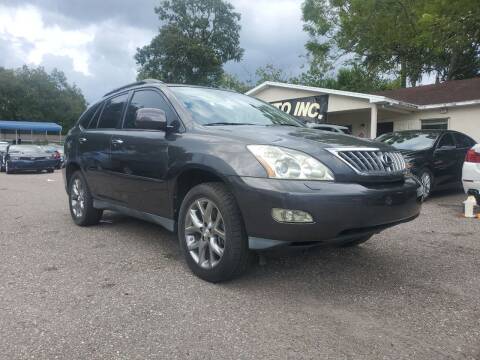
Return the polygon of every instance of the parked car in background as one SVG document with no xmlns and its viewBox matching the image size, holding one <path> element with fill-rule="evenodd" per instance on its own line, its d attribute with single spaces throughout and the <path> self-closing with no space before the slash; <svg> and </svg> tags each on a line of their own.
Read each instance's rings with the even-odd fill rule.
<svg viewBox="0 0 480 360">
<path fill-rule="evenodd" d="M 477 203 L 480 207 L 480 145 L 478 144 L 468 150 L 463 167 L 462 181 L 464 189 L 466 194 L 472 194 L 476 197 Z"/>
<path fill-rule="evenodd" d="M 262 250 L 278 246 L 309 246 L 334 243 L 338 246 L 356 246 L 370 239 L 375 233 L 417 217 L 421 207 L 421 185 L 405 175 L 405 165 L 402 155 L 389 145 L 367 141 L 350 136 L 310 129 L 289 115 L 270 105 L 239 93 L 193 86 L 167 85 L 158 81 L 146 80 L 112 91 L 88 109 L 70 131 L 65 140 L 66 163 L 63 171 L 72 219 L 79 226 L 97 225 L 105 209 L 113 210 L 159 224 L 177 233 L 181 248 L 190 269 L 198 276 L 208 281 L 217 282 L 234 277 L 246 268 L 251 250 Z M 366 162 L 358 162 L 358 155 Z"/>
<path fill-rule="evenodd" d="M 64 161 L 64 151 L 63 146 L 56 144 L 48 144 L 41 147 L 48 153 L 51 154 L 52 158 L 54 158 L 57 162 L 56 169 L 60 169 L 63 165 Z"/>
<path fill-rule="evenodd" d="M 329 124 L 328 124 L 306 123 L 307 127 L 324 131 L 326 131 L 338 133 L 351 135 L 351 132 L 349 128 L 345 126 L 330 124 Z"/>
<path fill-rule="evenodd" d="M 44 170 L 48 172 L 53 172 L 57 164 L 57 160 L 51 157 L 51 154 L 47 153 L 42 147 L 34 145 L 10 145 L 5 156 L 5 170 L 8 175 L 16 172 L 33 171 L 40 172 Z"/>
<path fill-rule="evenodd" d="M 428 197 L 433 191 L 443 189 L 461 187 L 462 173 L 462 169 L 467 151 L 476 143 L 473 139 L 463 133 L 447 130 L 408 130 L 389 133 L 380 136 L 375 140 L 391 145 L 400 151 L 404 156 L 408 168 L 414 176 L 420 180 L 424 188 L 425 197 Z"/>
<path fill-rule="evenodd" d="M 0 170 L 1 172 L 5 171 L 5 165 L 4 161 L 5 155 L 7 151 L 9 144 L 8 142 L 0 141 Z"/>
</svg>

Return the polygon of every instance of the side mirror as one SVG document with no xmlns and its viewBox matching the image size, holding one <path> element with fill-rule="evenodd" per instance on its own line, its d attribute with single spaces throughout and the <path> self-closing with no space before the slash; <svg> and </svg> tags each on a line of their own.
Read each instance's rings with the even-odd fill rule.
<svg viewBox="0 0 480 360">
<path fill-rule="evenodd" d="M 167 126 L 167 121 L 165 111 L 155 108 L 142 108 L 136 111 L 135 126 L 137 129 L 160 130 L 165 131 Z"/>
</svg>

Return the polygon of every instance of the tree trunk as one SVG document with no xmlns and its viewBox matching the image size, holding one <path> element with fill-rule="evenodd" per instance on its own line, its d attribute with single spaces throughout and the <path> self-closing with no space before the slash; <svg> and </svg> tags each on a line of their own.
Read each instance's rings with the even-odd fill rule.
<svg viewBox="0 0 480 360">
<path fill-rule="evenodd" d="M 406 62 L 403 58 L 401 61 L 400 77 L 401 79 L 401 88 L 406 88 L 407 86 L 407 77 Z"/>
</svg>

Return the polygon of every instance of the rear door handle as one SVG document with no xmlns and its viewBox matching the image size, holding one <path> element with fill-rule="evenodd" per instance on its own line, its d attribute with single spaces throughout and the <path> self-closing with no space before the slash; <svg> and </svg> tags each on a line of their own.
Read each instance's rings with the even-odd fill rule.
<svg viewBox="0 0 480 360">
<path fill-rule="evenodd" d="M 121 139 L 117 139 L 115 138 L 111 140 L 111 143 L 114 145 L 120 145 L 124 143 L 125 142 Z"/>
<path fill-rule="evenodd" d="M 79 138 L 78 140 L 80 144 L 81 143 L 82 144 L 87 142 L 87 138 L 81 137 L 83 138 Z"/>
</svg>

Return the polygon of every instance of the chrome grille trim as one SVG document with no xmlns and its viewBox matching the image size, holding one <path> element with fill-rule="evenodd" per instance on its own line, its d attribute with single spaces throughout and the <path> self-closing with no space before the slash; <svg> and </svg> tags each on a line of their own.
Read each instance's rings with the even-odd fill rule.
<svg viewBox="0 0 480 360">
<path fill-rule="evenodd" d="M 345 147 L 343 148 L 339 148 L 325 149 L 328 151 L 346 164 L 356 172 L 361 175 L 374 175 L 379 176 L 405 174 L 406 166 L 403 155 L 397 151 L 383 151 L 377 148 L 359 148 Z"/>
</svg>

